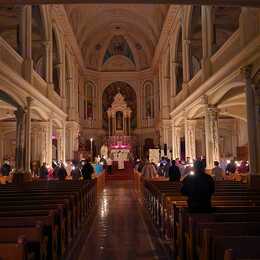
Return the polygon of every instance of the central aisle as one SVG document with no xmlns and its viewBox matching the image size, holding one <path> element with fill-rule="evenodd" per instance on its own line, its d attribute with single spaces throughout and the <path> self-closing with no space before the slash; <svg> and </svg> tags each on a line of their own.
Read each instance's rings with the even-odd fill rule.
<svg viewBox="0 0 260 260">
<path fill-rule="evenodd" d="M 112 181 L 107 184 L 100 198 L 98 211 L 92 227 L 82 249 L 79 260 L 84 260 L 88 259 L 95 260 L 103 259 L 110 260 L 128 260 L 142 259 L 146 260 L 157 259 L 169 259 L 164 254 L 161 246 L 158 247 L 158 242 L 151 242 L 158 239 L 157 235 L 151 235 L 144 220 L 145 215 L 132 189 L 132 181 Z"/>
</svg>

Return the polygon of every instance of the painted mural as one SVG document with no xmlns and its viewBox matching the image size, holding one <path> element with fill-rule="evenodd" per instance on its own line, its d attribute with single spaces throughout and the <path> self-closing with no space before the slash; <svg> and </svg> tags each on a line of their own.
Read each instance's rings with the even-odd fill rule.
<svg viewBox="0 0 260 260">
<path fill-rule="evenodd" d="M 103 64 L 107 62 L 107 60 L 113 56 L 117 55 L 121 55 L 126 57 L 132 61 L 135 65 L 135 61 L 131 50 L 127 42 L 123 36 L 119 35 L 115 35 L 111 40 L 109 45 L 105 53 L 103 61 Z"/>
<path fill-rule="evenodd" d="M 108 130 L 108 122 L 107 111 L 109 107 L 110 107 L 114 100 L 114 98 L 119 92 L 124 96 L 125 100 L 127 103 L 128 107 L 130 107 L 132 111 L 131 124 L 131 128 L 133 129 L 137 127 L 137 100 L 135 90 L 128 84 L 124 82 L 119 81 L 111 84 L 104 90 L 102 98 L 102 103 L 103 123 L 103 128 Z"/>
</svg>

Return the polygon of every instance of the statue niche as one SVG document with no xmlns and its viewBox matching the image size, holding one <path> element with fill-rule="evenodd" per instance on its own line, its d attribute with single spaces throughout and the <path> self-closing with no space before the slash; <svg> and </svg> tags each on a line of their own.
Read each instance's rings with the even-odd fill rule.
<svg viewBox="0 0 260 260">
<path fill-rule="evenodd" d="M 131 120 L 131 116 L 132 110 L 128 107 L 126 102 L 124 98 L 120 92 L 114 97 L 114 100 L 111 106 L 112 107 L 109 107 L 107 111 L 108 121 L 109 136 L 117 135 L 121 135 L 130 136 L 130 130 L 131 126 L 130 124 Z"/>
<path fill-rule="evenodd" d="M 117 111 L 116 114 L 116 130 L 122 131 L 123 129 L 123 112 L 121 111 Z"/>
</svg>

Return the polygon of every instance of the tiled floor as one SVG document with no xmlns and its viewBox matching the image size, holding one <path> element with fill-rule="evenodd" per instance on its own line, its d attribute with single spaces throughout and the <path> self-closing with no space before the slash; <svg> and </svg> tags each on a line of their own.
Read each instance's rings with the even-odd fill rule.
<svg viewBox="0 0 260 260">
<path fill-rule="evenodd" d="M 108 260 L 127 260 L 142 259 L 146 260 L 157 259 L 167 259 L 163 252 L 162 247 L 158 247 L 158 243 L 153 243 L 158 237 L 150 232 L 148 227 L 145 223 L 144 219 L 145 215 L 139 203 L 132 190 L 132 185 L 131 181 L 113 181 L 107 185 L 100 198 L 98 211 L 92 227 L 80 253 L 79 260 L 88 260 L 86 259 L 97 260 L 101 259 Z"/>
</svg>

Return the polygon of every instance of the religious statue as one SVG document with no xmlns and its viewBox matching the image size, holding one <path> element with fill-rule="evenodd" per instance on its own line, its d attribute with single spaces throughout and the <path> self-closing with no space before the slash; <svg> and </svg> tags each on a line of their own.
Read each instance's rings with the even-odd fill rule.
<svg viewBox="0 0 260 260">
<path fill-rule="evenodd" d="M 103 156 L 106 160 L 108 157 L 108 146 L 105 144 L 104 143 L 101 147 L 100 153 L 102 158 Z"/>
</svg>

